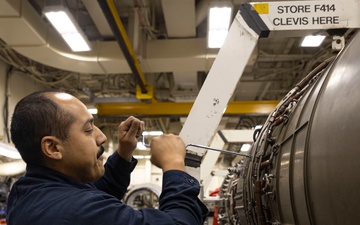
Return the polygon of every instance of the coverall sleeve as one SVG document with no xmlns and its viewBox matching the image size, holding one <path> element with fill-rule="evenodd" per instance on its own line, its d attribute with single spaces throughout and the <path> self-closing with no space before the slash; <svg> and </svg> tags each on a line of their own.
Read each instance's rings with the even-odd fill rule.
<svg viewBox="0 0 360 225">
<path fill-rule="evenodd" d="M 198 197 L 200 190 L 200 185 L 197 180 L 185 172 L 176 170 L 171 170 L 163 173 L 163 179 L 162 192 L 159 199 L 159 209 L 145 208 L 140 210 L 136 210 L 129 206 L 124 204 L 119 201 L 115 202 L 105 196 L 92 195 L 83 200 L 92 204 L 83 204 L 84 206 L 77 210 L 76 215 L 71 218 L 78 218 L 80 223 L 85 218 L 90 222 L 102 224 L 153 225 L 175 225 L 179 224 L 186 225 L 198 225 L 203 224 L 208 212 L 206 206 L 200 201 Z M 96 188 L 102 190 L 116 198 L 121 199 L 126 191 L 130 181 L 130 174 L 133 170 L 137 162 L 134 158 L 132 162 L 125 161 L 116 153 L 109 158 L 105 166 L 106 171 L 103 177 L 93 184 Z M 89 212 L 97 211 L 96 215 Z M 100 219 L 97 215 L 103 215 Z"/>
<path fill-rule="evenodd" d="M 62 223 L 65 224 L 110 225 L 175 225 L 199 225 L 203 224 L 208 212 L 207 208 L 198 198 L 200 186 L 198 181 L 183 171 L 172 170 L 163 173 L 163 189 L 159 201 L 159 209 L 147 208 L 136 210 L 129 206 L 120 202 L 115 198 L 103 192 L 87 190 L 90 192 L 77 195 L 77 201 L 75 201 L 69 207 L 69 213 L 66 214 L 64 220 L 72 223 Z"/>
</svg>

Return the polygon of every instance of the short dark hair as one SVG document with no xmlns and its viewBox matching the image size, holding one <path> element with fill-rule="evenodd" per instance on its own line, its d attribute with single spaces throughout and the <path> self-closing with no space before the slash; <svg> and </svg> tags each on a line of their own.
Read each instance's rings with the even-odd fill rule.
<svg viewBox="0 0 360 225">
<path fill-rule="evenodd" d="M 54 136 L 62 140 L 67 140 L 70 126 L 75 120 L 74 116 L 70 113 L 66 111 L 50 98 L 50 93 L 63 93 L 60 91 L 42 91 L 38 92 L 35 92 L 25 97 L 17 103 L 12 117 L 11 126 L 11 137 L 12 141 L 26 163 L 33 164 L 42 164 L 43 160 L 43 155 L 41 149 L 41 141 L 44 136 Z"/>
</svg>

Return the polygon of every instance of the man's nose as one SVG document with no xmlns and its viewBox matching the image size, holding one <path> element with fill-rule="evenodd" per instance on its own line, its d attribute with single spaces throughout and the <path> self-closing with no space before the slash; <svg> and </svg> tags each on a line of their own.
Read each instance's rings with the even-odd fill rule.
<svg viewBox="0 0 360 225">
<path fill-rule="evenodd" d="M 107 141 L 107 138 L 105 134 L 97 127 L 96 128 L 97 132 L 96 136 L 96 140 L 98 144 L 102 144 Z"/>
</svg>

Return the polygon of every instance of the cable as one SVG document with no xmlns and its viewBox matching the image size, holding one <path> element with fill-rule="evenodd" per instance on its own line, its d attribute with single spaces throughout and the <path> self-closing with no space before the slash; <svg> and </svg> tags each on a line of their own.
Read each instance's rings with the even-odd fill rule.
<svg viewBox="0 0 360 225">
<path fill-rule="evenodd" d="M 7 139 L 7 143 L 11 143 L 9 131 L 9 123 L 8 125 L 9 118 L 9 95 L 10 97 L 9 88 L 9 84 L 10 80 L 13 70 L 13 66 L 10 66 L 6 72 L 5 82 L 5 98 L 3 110 L 4 129 L 4 132 Z"/>
</svg>

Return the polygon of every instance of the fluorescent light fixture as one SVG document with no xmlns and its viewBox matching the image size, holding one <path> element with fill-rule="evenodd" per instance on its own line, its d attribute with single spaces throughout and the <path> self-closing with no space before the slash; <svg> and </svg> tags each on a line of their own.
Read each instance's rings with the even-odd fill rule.
<svg viewBox="0 0 360 225">
<path fill-rule="evenodd" d="M 69 46 L 74 52 L 89 51 L 91 50 L 87 41 L 71 14 L 65 7 L 61 6 L 49 6 L 44 8 L 44 13 L 46 17 L 51 23 L 54 27 L 59 33 Z"/>
<path fill-rule="evenodd" d="M 21 155 L 20 154 L 15 147 L 9 145 L 4 143 L 0 142 L 0 155 L 10 158 L 15 159 L 21 159 Z"/>
<path fill-rule="evenodd" d="M 90 113 L 93 115 L 97 114 L 98 112 L 97 108 L 89 108 L 88 111 Z"/>
<path fill-rule="evenodd" d="M 143 142 L 137 142 L 137 149 L 142 150 L 147 150 L 148 149 L 144 144 Z"/>
<path fill-rule="evenodd" d="M 208 47 L 211 48 L 220 48 L 223 44 L 228 33 L 230 22 L 231 17 L 232 9 L 231 7 L 211 7 L 209 11 L 209 18 L 208 39 Z"/>
<path fill-rule="evenodd" d="M 145 131 L 141 134 L 144 136 L 159 136 L 163 134 L 163 132 L 161 131 Z"/>
<path fill-rule="evenodd" d="M 308 36 L 306 36 L 303 40 L 301 44 L 302 47 L 316 47 L 320 46 L 323 41 L 325 38 L 325 36 L 321 35 L 315 35 L 317 36 L 310 35 Z"/>
<path fill-rule="evenodd" d="M 136 159 L 149 159 L 152 157 L 149 155 L 134 155 L 132 156 Z"/>
<path fill-rule="evenodd" d="M 250 150 L 251 144 L 244 144 L 242 145 L 240 150 L 242 151 L 240 152 L 245 152 Z"/>
</svg>

